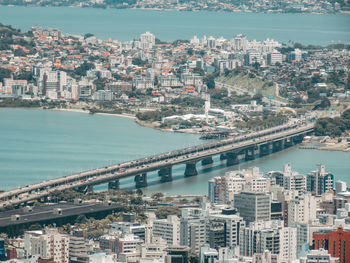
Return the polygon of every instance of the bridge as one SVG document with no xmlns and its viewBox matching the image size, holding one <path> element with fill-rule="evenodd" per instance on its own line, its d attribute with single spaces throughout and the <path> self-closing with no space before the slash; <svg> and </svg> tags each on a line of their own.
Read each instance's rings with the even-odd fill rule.
<svg viewBox="0 0 350 263">
<path fill-rule="evenodd" d="M 70 175 L 17 188 L 6 192 L 0 193 L 0 208 L 24 204 L 30 201 L 46 198 L 58 191 L 63 191 L 69 189 L 77 189 L 82 191 L 86 191 L 98 184 L 108 183 L 108 189 L 119 189 L 119 180 L 130 177 L 134 177 L 136 188 L 147 187 L 147 173 L 157 171 L 161 182 L 167 182 L 172 180 L 172 166 L 184 164 L 186 165 L 184 176 L 195 176 L 198 174 L 196 166 L 200 161 L 202 165 L 209 165 L 213 163 L 213 156 L 220 155 L 220 160 L 225 160 L 228 166 L 237 164 L 241 161 L 247 161 L 279 151 L 296 144 L 302 142 L 304 136 L 312 132 L 314 128 L 313 124 L 304 124 L 287 124 L 255 132 L 249 134 L 200 145 L 164 153 L 121 163 Z"/>
</svg>

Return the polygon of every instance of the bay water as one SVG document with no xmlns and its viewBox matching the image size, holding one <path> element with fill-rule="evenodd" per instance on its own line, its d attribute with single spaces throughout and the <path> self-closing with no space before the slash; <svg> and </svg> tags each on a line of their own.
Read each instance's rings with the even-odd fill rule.
<svg viewBox="0 0 350 263">
<path fill-rule="evenodd" d="M 92 115 L 84 113 L 36 109 L 8 108 L 0 108 L 0 190 L 7 190 L 17 187 L 82 171 L 181 148 L 204 143 L 197 135 L 179 133 L 165 132 L 141 126 L 135 123 L 133 119 L 107 115 Z M 338 180 L 342 180 L 350 184 L 350 153 L 300 149 L 296 146 L 287 150 L 235 166 L 227 167 L 225 161 L 220 161 L 217 156 L 213 165 L 204 167 L 199 162 L 196 166 L 200 175 L 184 179 L 184 165 L 173 166 L 174 181 L 160 184 L 158 176 L 156 172 L 148 174 L 149 187 L 142 190 L 146 193 L 161 192 L 169 195 L 184 194 L 207 194 L 207 181 L 215 176 L 220 176 L 231 170 L 244 169 L 254 166 L 260 167 L 263 172 L 282 169 L 285 163 L 291 163 L 293 169 L 304 174 L 316 169 L 316 165 L 320 163 L 325 164 L 328 171 L 332 172 Z M 121 188 L 130 189 L 134 187 L 133 178 L 129 178 L 121 181 Z"/>
<path fill-rule="evenodd" d="M 263 40 L 267 38 L 272 38 L 283 43 L 290 44 L 297 41 L 304 44 L 327 45 L 333 43 L 350 43 L 350 14 L 328 14 L 324 15 L 314 14 L 291 14 L 269 13 L 238 13 L 218 12 L 158 11 L 153 10 L 121 9 L 72 8 L 68 7 L 28 7 L 0 6 L 0 22 L 7 25 L 11 25 L 24 31 L 28 30 L 33 26 L 52 27 L 61 29 L 65 33 L 80 34 L 91 33 L 102 39 L 112 39 L 126 41 L 139 38 L 140 34 L 146 31 L 150 31 L 163 41 L 173 41 L 177 39 L 189 39 L 196 35 L 200 37 L 205 36 L 223 37 L 230 39 L 237 34 L 245 34 L 248 39 Z"/>
</svg>

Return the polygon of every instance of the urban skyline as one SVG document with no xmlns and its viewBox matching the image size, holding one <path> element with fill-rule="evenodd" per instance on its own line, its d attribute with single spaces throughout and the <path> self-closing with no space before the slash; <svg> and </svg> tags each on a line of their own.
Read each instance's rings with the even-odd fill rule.
<svg viewBox="0 0 350 263">
<path fill-rule="evenodd" d="M 128 41 L 113 39 L 101 40 L 87 29 L 85 34 L 70 34 L 57 28 L 33 26 L 26 32 L 0 23 L 0 131 L 0 180 L 0 261 L 11 263 L 318 263 L 350 263 L 350 167 L 347 161 L 341 163 L 343 171 L 316 158 L 319 151 L 331 159 L 350 155 L 350 45 L 338 43 L 325 46 L 281 43 L 269 37 L 258 41 L 245 34 L 234 34 L 228 38 L 199 33 L 190 38 L 167 42 L 157 38 L 151 29 Z M 155 9 L 162 13 L 166 10 L 295 13 L 343 13 L 348 11 L 348 1 L 203 1 L 53 1 L 19 1 L 12 6 L 42 6 Z M 80 159 L 87 159 L 88 165 L 63 174 L 32 177 L 28 175 L 71 166 Z M 293 151 L 297 154 L 304 151 L 310 154 L 296 166 L 292 158 L 280 158 Z M 192 186 L 186 193 L 170 194 L 166 189 L 182 187 L 180 183 Z M 263 169 L 264 161 L 281 159 L 272 169 Z M 75 116 L 67 122 L 61 122 L 70 114 Z M 109 162 L 95 162 L 94 157 L 99 160 L 109 158 Z M 319 19 L 330 19 L 330 15 L 319 15 Z M 158 184 L 160 191 L 148 190 Z M 7 1 L 0 1 L 0 5 L 12 5 Z M 100 122 L 102 116 L 114 117 Z M 129 117 L 130 126 L 121 119 Z"/>
</svg>

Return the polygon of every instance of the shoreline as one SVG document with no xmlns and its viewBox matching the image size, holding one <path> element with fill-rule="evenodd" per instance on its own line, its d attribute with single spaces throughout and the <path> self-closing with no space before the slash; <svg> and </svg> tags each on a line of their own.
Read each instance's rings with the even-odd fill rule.
<svg viewBox="0 0 350 263">
<path fill-rule="evenodd" d="M 161 128 L 157 126 L 153 123 L 145 122 L 140 120 L 134 115 L 126 113 L 113 113 L 101 112 L 97 112 L 92 114 L 93 115 L 97 115 L 112 116 L 124 118 L 133 119 L 135 123 L 143 127 L 145 127 L 153 129 L 164 132 L 178 133 L 182 133 L 198 135 L 200 134 L 199 132 L 188 130 L 189 129 L 183 130 L 174 130 L 167 128 Z M 68 109 L 62 108 L 55 108 L 47 109 L 40 107 L 36 109 L 52 110 L 57 111 L 74 112 L 90 114 L 90 111 L 81 109 L 77 109 L 69 108 Z M 20 108 L 18 107 L 13 107 L 16 108 Z"/>
<path fill-rule="evenodd" d="M 350 153 L 350 143 L 340 142 L 341 143 L 334 142 L 330 142 L 319 145 L 313 145 L 309 143 L 302 143 L 299 147 L 299 149 L 307 149 L 323 151 L 340 152 Z"/>
<path fill-rule="evenodd" d="M 114 113 L 97 112 L 92 114 L 93 115 L 97 115 L 114 116 L 121 117 L 125 118 L 136 119 L 136 116 L 132 115 L 133 114 L 121 113 L 122 114 Z M 69 108 L 68 109 L 62 108 L 52 108 L 47 110 L 63 111 L 70 112 L 74 112 L 85 113 L 90 114 L 90 111 L 81 109 L 77 109 Z M 45 108 L 40 108 L 43 109 Z"/>
</svg>

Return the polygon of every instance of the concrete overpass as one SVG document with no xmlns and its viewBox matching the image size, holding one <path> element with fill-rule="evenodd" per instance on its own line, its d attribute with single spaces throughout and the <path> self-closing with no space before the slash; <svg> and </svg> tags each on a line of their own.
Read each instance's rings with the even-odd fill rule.
<svg viewBox="0 0 350 263">
<path fill-rule="evenodd" d="M 134 160 L 80 173 L 70 175 L 14 189 L 6 192 L 0 193 L 0 208 L 10 206 L 26 203 L 30 201 L 48 197 L 55 191 L 62 191 L 68 189 L 79 189 L 85 191 L 96 185 L 107 183 L 110 189 L 119 189 L 119 180 L 129 177 L 134 177 L 136 188 L 147 187 L 147 172 L 157 171 L 160 177 L 160 181 L 165 182 L 172 180 L 172 166 L 184 164 L 186 165 L 184 176 L 194 176 L 198 174 L 196 166 L 199 161 L 204 165 L 209 165 L 213 163 L 213 156 L 220 155 L 220 160 L 226 160 L 227 166 L 238 164 L 241 161 L 247 161 L 282 150 L 295 144 L 300 143 L 305 135 L 313 132 L 314 124 L 305 124 L 301 125 L 293 124 L 288 124 L 263 130 L 245 135 L 173 151 Z"/>
</svg>

